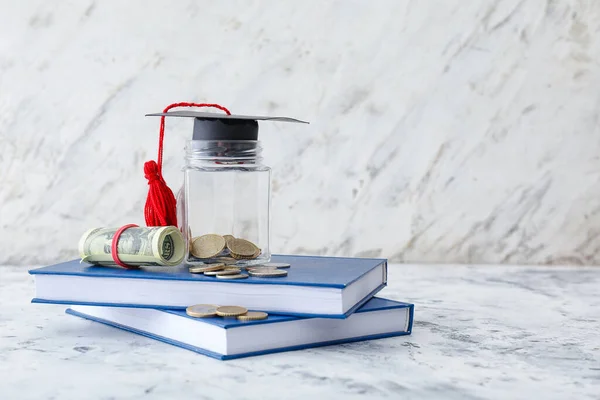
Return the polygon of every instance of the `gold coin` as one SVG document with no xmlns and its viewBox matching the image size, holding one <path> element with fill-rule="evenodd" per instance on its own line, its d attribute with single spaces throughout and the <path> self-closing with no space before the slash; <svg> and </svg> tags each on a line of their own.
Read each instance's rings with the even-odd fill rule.
<svg viewBox="0 0 600 400">
<path fill-rule="evenodd" d="M 188 250 L 191 254 L 192 248 L 193 237 L 192 234 L 191 229 L 192 228 L 188 227 L 188 234 L 187 238 L 188 244 Z"/>
<path fill-rule="evenodd" d="M 218 307 L 217 305 L 205 304 L 196 304 L 198 305 L 193 305 L 186 308 L 186 314 L 192 317 L 200 318 L 217 316 L 216 310 Z"/>
<path fill-rule="evenodd" d="M 245 314 L 237 317 L 238 320 L 246 321 L 259 320 L 263 320 L 267 318 L 268 314 L 265 312 L 254 311 L 250 311 Z"/>
<path fill-rule="evenodd" d="M 192 273 L 203 273 L 211 271 L 215 271 L 220 270 L 225 268 L 225 264 L 221 263 L 218 263 L 214 264 L 208 264 L 197 266 L 193 266 L 189 268 L 189 272 Z"/>
<path fill-rule="evenodd" d="M 226 245 L 225 240 L 222 236 L 214 234 L 209 234 L 200 236 L 193 239 L 191 252 L 193 256 L 202 259 L 210 258 L 220 254 Z"/>
<path fill-rule="evenodd" d="M 218 276 L 223 275 L 234 275 L 242 273 L 240 268 L 231 267 L 227 267 L 222 270 L 218 271 L 216 271 L 216 275 Z"/>
<path fill-rule="evenodd" d="M 261 253 L 261 251 L 262 250 L 258 249 L 257 250 L 253 255 L 249 256 L 240 255 L 232 252 L 230 252 L 231 257 L 232 257 L 238 260 L 242 260 L 246 259 L 248 260 L 257 258 Z"/>
<path fill-rule="evenodd" d="M 283 270 L 274 269 L 271 269 L 267 270 L 249 270 L 248 272 L 251 276 L 256 277 L 264 278 L 275 277 L 284 277 L 288 275 L 287 271 Z"/>
<path fill-rule="evenodd" d="M 223 235 L 224 240 L 225 239 L 227 245 L 232 239 L 233 241 L 235 238 L 234 236 L 230 235 Z"/>
<path fill-rule="evenodd" d="M 241 256 L 234 253 L 230 253 L 231 257 L 237 260 L 242 260 L 247 258 L 248 257 Z"/>
<path fill-rule="evenodd" d="M 231 256 L 235 258 L 240 257 L 253 257 L 259 248 L 251 242 L 244 239 L 234 239 L 227 243 L 227 248 L 231 251 Z"/>
<path fill-rule="evenodd" d="M 247 259 L 245 260 L 255 259 L 261 254 L 262 250 L 258 248 L 257 249 L 253 255 L 249 256 L 241 255 L 230 252 L 231 257 L 232 257 L 238 260 L 242 260 Z"/>
<path fill-rule="evenodd" d="M 243 274 L 239 273 L 241 274 L 229 275 L 217 274 L 216 277 L 220 279 L 244 279 L 248 278 L 248 276 L 247 274 Z"/>
<path fill-rule="evenodd" d="M 245 308 L 240 306 L 221 306 L 216 308 L 216 314 L 220 316 L 226 317 L 231 316 L 238 316 L 246 314 L 249 311 Z"/>
</svg>

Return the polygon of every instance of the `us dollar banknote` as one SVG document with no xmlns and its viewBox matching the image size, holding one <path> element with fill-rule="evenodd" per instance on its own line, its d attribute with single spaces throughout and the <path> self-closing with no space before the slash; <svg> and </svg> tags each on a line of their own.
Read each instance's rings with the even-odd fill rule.
<svg viewBox="0 0 600 400">
<path fill-rule="evenodd" d="M 123 263 L 134 266 L 174 266 L 180 264 L 184 257 L 184 240 L 180 231 L 174 225 L 164 227 L 134 227 L 126 229 L 120 236 L 117 244 L 118 256 Z M 111 251 L 112 240 L 118 228 L 93 228 L 84 233 L 79 242 L 79 252 L 83 262 L 100 265 L 115 266 Z"/>
</svg>

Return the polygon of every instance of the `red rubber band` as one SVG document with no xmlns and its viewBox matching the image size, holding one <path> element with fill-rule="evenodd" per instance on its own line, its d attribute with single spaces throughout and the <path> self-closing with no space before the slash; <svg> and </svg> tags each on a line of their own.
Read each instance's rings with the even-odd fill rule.
<svg viewBox="0 0 600 400">
<path fill-rule="evenodd" d="M 139 267 L 125 264 L 119 259 L 118 254 L 118 241 L 122 233 L 126 230 L 133 227 L 139 227 L 135 224 L 129 224 L 123 226 L 116 231 L 112 240 L 111 247 L 111 254 L 113 259 L 116 264 L 124 268 L 129 269 L 136 269 Z"/>
</svg>

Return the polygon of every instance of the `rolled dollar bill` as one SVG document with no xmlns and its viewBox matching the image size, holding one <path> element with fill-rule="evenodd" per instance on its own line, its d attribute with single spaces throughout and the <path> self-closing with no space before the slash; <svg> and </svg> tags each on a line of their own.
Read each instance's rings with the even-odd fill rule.
<svg viewBox="0 0 600 400">
<path fill-rule="evenodd" d="M 120 236 L 117 243 L 118 257 L 123 263 L 134 266 L 174 266 L 180 264 L 184 257 L 185 251 L 184 239 L 180 231 L 174 225 L 164 227 L 134 227 L 126 229 Z M 116 266 L 111 253 L 112 240 L 118 228 L 93 228 L 84 233 L 79 242 L 79 252 L 83 262 L 107 266 Z"/>
</svg>

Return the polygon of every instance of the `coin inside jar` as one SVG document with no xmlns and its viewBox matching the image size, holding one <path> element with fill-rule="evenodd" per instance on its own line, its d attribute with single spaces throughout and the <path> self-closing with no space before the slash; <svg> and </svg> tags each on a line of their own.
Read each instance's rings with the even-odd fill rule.
<svg viewBox="0 0 600 400">
<path fill-rule="evenodd" d="M 254 257 L 255 253 L 256 255 L 258 250 L 259 251 L 258 247 L 251 242 L 244 239 L 232 239 L 227 243 L 227 247 L 230 251 L 232 257 L 237 259 L 238 258 Z"/>
<path fill-rule="evenodd" d="M 220 256 L 215 258 L 216 261 L 224 263 L 226 265 L 232 265 L 237 263 L 239 261 L 232 257 L 224 256 Z"/>
<path fill-rule="evenodd" d="M 222 236 L 214 234 L 209 234 L 193 238 L 191 248 L 191 252 L 193 256 L 201 259 L 205 259 L 210 258 L 216 256 L 222 252 L 226 245 L 226 241 Z"/>
<path fill-rule="evenodd" d="M 227 245 L 232 239 L 233 241 L 235 238 L 234 236 L 230 235 L 223 235 L 224 240 L 225 239 Z"/>
</svg>

